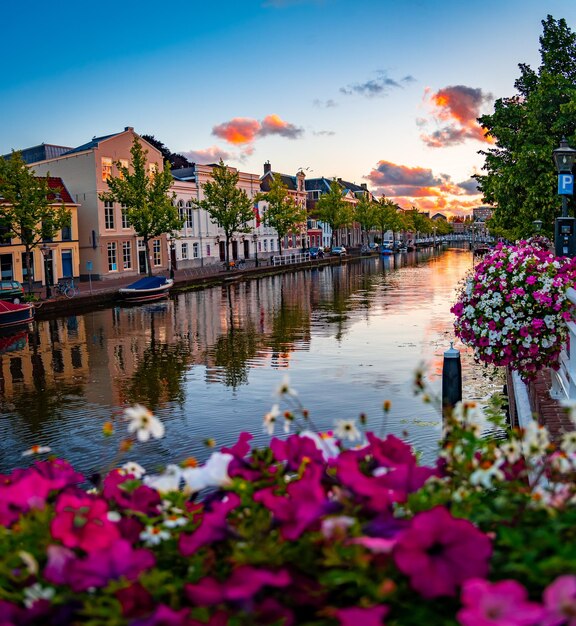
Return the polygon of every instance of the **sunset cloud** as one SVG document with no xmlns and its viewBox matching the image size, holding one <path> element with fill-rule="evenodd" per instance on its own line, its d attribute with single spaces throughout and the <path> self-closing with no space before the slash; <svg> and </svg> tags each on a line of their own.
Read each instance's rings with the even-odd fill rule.
<svg viewBox="0 0 576 626">
<path fill-rule="evenodd" d="M 200 164 L 217 163 L 221 159 L 225 161 L 235 158 L 231 153 L 216 146 L 212 146 L 205 149 L 187 151 L 180 153 L 184 156 L 191 162 Z"/>
<path fill-rule="evenodd" d="M 469 139 L 491 143 L 491 138 L 485 136 L 484 131 L 476 120 L 482 113 L 482 106 L 493 102 L 493 96 L 488 93 L 484 93 L 481 89 L 460 85 L 444 87 L 433 94 L 428 88 L 423 99 L 431 109 L 430 119 L 417 119 L 417 125 L 424 129 L 421 138 L 427 146 L 436 148 L 445 147 L 461 144 Z M 437 129 L 431 130 L 430 125 L 436 125 Z"/>
<path fill-rule="evenodd" d="M 303 134 L 303 129 L 296 126 L 281 119 L 278 115 L 273 114 L 265 117 L 261 122 L 255 119 L 249 118 L 236 118 L 213 127 L 212 134 L 230 143 L 235 145 L 250 144 L 258 138 L 273 135 L 278 135 L 295 140 Z"/>
<path fill-rule="evenodd" d="M 391 199 L 404 209 L 414 207 L 424 211 L 456 213 L 468 212 L 472 208 L 479 205 L 479 195 L 474 178 L 459 183 L 452 181 L 450 176 L 446 174 L 435 174 L 431 169 L 420 167 L 410 167 L 382 160 L 378 162 L 375 168 L 364 178 L 369 181 L 377 196 L 384 195 Z"/>
<path fill-rule="evenodd" d="M 369 80 L 362 83 L 351 84 L 346 87 L 341 87 L 339 91 L 346 95 L 351 95 L 355 94 L 370 97 L 387 95 L 391 89 L 402 88 L 404 85 L 415 81 L 413 77 L 408 75 L 398 80 L 389 77 L 386 71 L 379 70 L 375 79 Z"/>
</svg>

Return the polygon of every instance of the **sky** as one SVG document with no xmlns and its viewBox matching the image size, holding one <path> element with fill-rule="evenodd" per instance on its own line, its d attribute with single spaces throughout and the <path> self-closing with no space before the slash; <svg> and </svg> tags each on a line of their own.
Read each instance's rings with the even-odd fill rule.
<svg viewBox="0 0 576 626">
<path fill-rule="evenodd" d="M 0 154 L 44 143 L 76 147 L 97 136 L 120 132 L 129 125 L 138 133 L 152 135 L 173 151 L 201 164 L 222 160 L 242 171 L 262 174 L 266 160 L 275 171 L 293 175 L 301 167 L 308 177 L 343 178 L 393 199 L 404 208 L 464 215 L 483 203 L 471 175 L 480 173 L 485 158 L 478 152 L 491 148 L 476 120 L 479 115 L 492 112 L 495 99 L 514 95 L 519 62 L 538 68 L 541 22 L 549 14 L 576 29 L 576 0 L 485 0 L 475 3 L 452 0 L 231 0 L 160 4 L 146 0 L 102 4 L 65 0 L 31 1 L 3 5 L 3 54 L 0 59 Z"/>
</svg>

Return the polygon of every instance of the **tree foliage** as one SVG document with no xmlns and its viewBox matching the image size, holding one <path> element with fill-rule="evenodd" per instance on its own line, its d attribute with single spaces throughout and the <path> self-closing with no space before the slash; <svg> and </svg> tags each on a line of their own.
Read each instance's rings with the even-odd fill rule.
<svg viewBox="0 0 576 626">
<path fill-rule="evenodd" d="M 119 173 L 118 177 L 111 177 L 107 180 L 109 191 L 99 194 L 100 200 L 105 201 L 117 202 L 126 207 L 128 222 L 134 229 L 137 235 L 143 239 L 145 246 L 148 275 L 152 275 L 149 250 L 149 240 L 182 227 L 182 221 L 179 217 L 177 208 L 172 204 L 176 194 L 170 191 L 173 180 L 169 167 L 165 167 L 163 171 L 153 172 L 148 171 L 146 158 L 148 151 L 144 149 L 138 138 L 134 137 L 133 143 L 130 151 L 132 158 L 128 168 L 118 161 L 115 165 Z"/>
<path fill-rule="evenodd" d="M 564 19 L 556 20 L 549 15 L 542 21 L 543 33 L 540 38 L 541 66 L 535 71 L 525 64 L 519 64 L 520 76 L 515 82 L 516 95 L 496 100 L 494 114 L 482 116 L 479 121 L 494 141 L 494 147 L 480 153 L 485 156 L 484 173 L 476 176 L 485 201 L 494 207 L 491 228 L 494 232 L 512 239 L 531 233 L 533 220 L 541 219 L 545 233 L 551 234 L 555 217 L 559 214 L 561 203 L 557 194 L 556 175 L 552 154 L 564 135 L 573 146 L 576 142 L 576 36 L 567 25 Z M 573 209 L 574 205 L 570 200 L 568 208 Z"/>
<path fill-rule="evenodd" d="M 303 224 L 305 225 L 307 216 L 305 209 L 299 205 L 295 201 L 284 184 L 280 175 L 273 174 L 269 191 L 257 195 L 255 200 L 263 200 L 268 203 L 268 207 L 264 215 L 263 220 L 266 225 L 276 230 L 278 234 L 279 248 L 280 254 L 282 251 L 282 242 L 285 236 L 291 232 L 298 232 Z"/>
<path fill-rule="evenodd" d="M 32 291 L 31 251 L 45 240 L 51 240 L 58 231 L 70 223 L 70 212 L 58 197 L 61 189 L 49 188 L 49 174 L 44 177 L 38 177 L 23 160 L 20 152 L 13 152 L 10 159 L 0 158 L 0 196 L 3 200 L 0 216 L 0 225 L 3 229 L 7 238 L 16 238 L 20 240 L 25 250 L 25 263 L 27 271 L 28 290 Z"/>
<path fill-rule="evenodd" d="M 142 138 L 159 150 L 162 155 L 164 160 L 169 162 L 172 168 L 175 169 L 192 166 L 193 165 L 187 158 L 180 154 L 174 153 L 162 142 L 154 137 L 154 135 L 142 135 Z"/>
<path fill-rule="evenodd" d="M 362 237 L 362 243 L 364 243 L 365 238 L 365 234 L 372 230 L 376 225 L 376 205 L 367 195 L 363 195 L 355 206 L 354 209 L 354 219 L 360 226 Z"/>
<path fill-rule="evenodd" d="M 238 188 L 239 172 L 227 168 L 221 159 L 219 164 L 213 168 L 212 181 L 208 181 L 203 187 L 204 201 L 194 201 L 195 207 L 206 210 L 211 218 L 225 232 L 225 255 L 227 268 L 229 266 L 229 240 L 236 233 L 247 233 L 252 230 L 248 223 L 254 219 L 253 203 L 244 190 Z"/>
<path fill-rule="evenodd" d="M 374 225 L 380 232 L 381 241 L 383 240 L 385 232 L 391 229 L 394 234 L 397 230 L 402 230 L 402 219 L 401 214 L 398 210 L 398 206 L 390 199 L 382 196 L 375 205 L 375 220 Z"/>
<path fill-rule="evenodd" d="M 332 242 L 333 244 L 337 228 L 340 228 L 349 222 L 349 213 L 348 204 L 344 199 L 342 195 L 342 188 L 336 179 L 332 179 L 329 192 L 321 195 L 316 206 L 316 211 L 318 219 L 325 223 L 331 228 L 332 234 Z"/>
</svg>

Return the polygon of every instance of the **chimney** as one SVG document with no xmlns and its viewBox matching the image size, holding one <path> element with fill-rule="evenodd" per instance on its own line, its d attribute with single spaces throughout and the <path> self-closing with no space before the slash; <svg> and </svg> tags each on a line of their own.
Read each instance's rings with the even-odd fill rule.
<svg viewBox="0 0 576 626">
<path fill-rule="evenodd" d="M 127 125 L 124 129 L 124 131 L 134 131 L 134 127 L 128 126 Z"/>
<path fill-rule="evenodd" d="M 271 172 L 271 165 L 269 161 L 266 161 L 264 164 L 264 175 L 265 175 Z"/>
<path fill-rule="evenodd" d="M 367 190 L 367 183 L 361 183 L 361 185 L 360 185 L 363 189 Z"/>
</svg>

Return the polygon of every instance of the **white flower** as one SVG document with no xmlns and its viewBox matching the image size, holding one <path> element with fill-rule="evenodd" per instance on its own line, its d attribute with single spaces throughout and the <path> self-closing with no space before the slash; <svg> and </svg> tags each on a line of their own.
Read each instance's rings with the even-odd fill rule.
<svg viewBox="0 0 576 626">
<path fill-rule="evenodd" d="M 228 485 L 231 481 L 228 471 L 228 466 L 234 457 L 230 453 L 214 452 L 203 467 L 189 468 L 182 470 L 181 474 L 188 488 L 193 492 L 199 491 L 208 487 L 219 487 Z"/>
<path fill-rule="evenodd" d="M 157 439 L 163 437 L 165 432 L 164 425 L 155 417 L 151 411 L 140 405 L 136 404 L 135 406 L 126 408 L 124 412 L 125 418 L 130 420 L 128 427 L 128 433 L 135 433 L 139 441 L 148 441 L 152 437 Z"/>
<path fill-rule="evenodd" d="M 179 466 L 172 464 L 168 465 L 163 473 L 158 475 L 149 475 L 144 477 L 144 484 L 160 492 L 178 491 L 179 489 L 181 480 L 183 476 L 183 472 Z"/>
<path fill-rule="evenodd" d="M 21 456 L 29 456 L 38 454 L 42 454 L 46 453 L 51 452 L 51 448 L 47 446 L 34 445 L 29 449 L 23 452 Z"/>
<path fill-rule="evenodd" d="M 24 551 L 19 551 L 18 554 L 28 570 L 30 574 L 35 575 L 38 573 L 39 568 L 38 563 L 33 555 L 28 552 Z"/>
<path fill-rule="evenodd" d="M 164 526 L 168 528 L 175 528 L 184 526 L 188 523 L 188 519 L 182 516 L 172 515 L 166 518 L 163 522 Z"/>
<path fill-rule="evenodd" d="M 534 422 L 530 422 L 523 433 L 522 446 L 523 454 L 527 460 L 534 460 L 543 456 L 546 452 L 550 442 L 549 441 L 548 431 L 543 427 Z"/>
<path fill-rule="evenodd" d="M 170 538 L 170 533 L 157 527 L 151 526 L 147 526 L 145 530 L 140 533 L 140 540 L 144 541 L 147 546 L 152 546 L 160 544 L 161 542 Z"/>
<path fill-rule="evenodd" d="M 38 583 L 34 583 L 33 585 L 24 589 L 24 604 L 27 608 L 31 608 L 37 600 L 50 600 L 54 597 L 55 593 L 54 589 L 50 587 L 43 587 Z"/>
<path fill-rule="evenodd" d="M 273 435 L 275 426 L 277 419 L 280 414 L 279 404 L 274 404 L 269 412 L 264 416 L 263 423 L 264 430 L 266 431 L 269 436 Z"/>
<path fill-rule="evenodd" d="M 331 538 L 347 529 L 353 525 L 355 521 L 354 518 L 347 516 L 337 516 L 333 517 L 328 517 L 322 521 L 321 530 L 322 533 L 325 538 Z"/>
<path fill-rule="evenodd" d="M 116 511 L 108 511 L 106 515 L 107 519 L 112 522 L 116 523 L 120 522 L 122 518 L 120 513 Z"/>
<path fill-rule="evenodd" d="M 478 424 L 485 421 L 485 415 L 480 405 L 474 401 L 459 401 L 453 409 L 452 415 L 460 424 Z M 491 350 L 489 347 L 486 351 Z"/>
<path fill-rule="evenodd" d="M 569 455 L 576 454 L 576 431 L 572 431 L 570 432 L 564 433 L 561 440 L 560 447 L 562 451 Z"/>
<path fill-rule="evenodd" d="M 360 440 L 362 436 L 360 432 L 357 428 L 354 420 L 349 420 L 337 419 L 335 423 L 336 427 L 335 432 L 336 437 L 342 440 L 347 439 L 350 441 Z"/>
<path fill-rule="evenodd" d="M 569 418 L 573 423 L 576 427 L 576 399 L 565 399 L 560 401 L 561 406 L 562 406 L 567 410 Z"/>
<path fill-rule="evenodd" d="M 286 395 L 294 397 L 298 395 L 297 391 L 290 387 L 290 380 L 288 375 L 285 375 L 280 385 L 277 389 L 275 393 L 276 396 L 282 397 Z"/>
<path fill-rule="evenodd" d="M 470 475 L 470 483 L 474 485 L 480 485 L 486 488 L 492 488 L 494 481 L 503 481 L 505 477 L 504 473 L 499 468 L 503 461 L 502 459 L 501 459 L 486 467 L 481 466 Z"/>
<path fill-rule="evenodd" d="M 124 474 L 130 474 L 134 476 L 134 478 L 139 479 L 146 473 L 146 470 L 140 465 L 136 462 L 131 461 L 122 465 L 121 469 Z"/>
<path fill-rule="evenodd" d="M 514 464 L 520 459 L 521 453 L 521 446 L 519 440 L 511 440 L 504 443 L 498 448 L 504 457 L 510 464 Z"/>
</svg>

